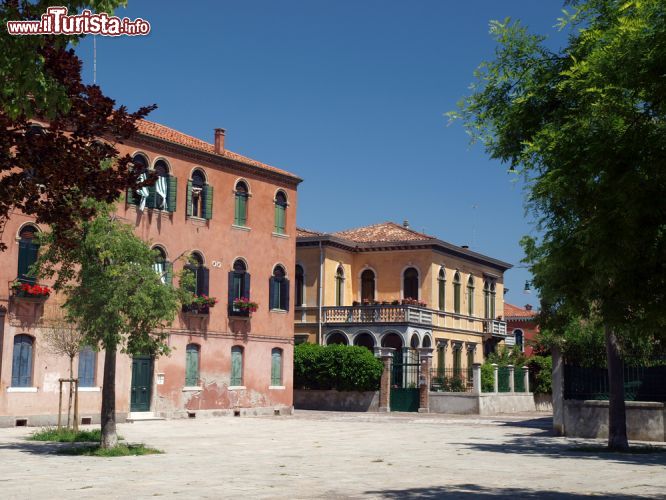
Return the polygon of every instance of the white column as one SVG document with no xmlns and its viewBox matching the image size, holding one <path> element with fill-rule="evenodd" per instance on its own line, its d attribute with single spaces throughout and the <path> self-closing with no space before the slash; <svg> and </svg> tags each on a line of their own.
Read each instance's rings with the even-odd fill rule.
<svg viewBox="0 0 666 500">
<path fill-rule="evenodd" d="M 514 394 L 515 390 L 515 385 L 514 372 L 515 370 L 514 365 L 508 365 L 509 375 L 509 392 Z"/>
<path fill-rule="evenodd" d="M 480 395 L 482 390 L 481 383 L 481 363 L 473 363 L 473 394 Z"/>
<path fill-rule="evenodd" d="M 525 392 L 528 393 L 530 392 L 529 381 L 529 369 L 526 365 L 522 367 L 524 379 L 524 384 Z"/>
</svg>

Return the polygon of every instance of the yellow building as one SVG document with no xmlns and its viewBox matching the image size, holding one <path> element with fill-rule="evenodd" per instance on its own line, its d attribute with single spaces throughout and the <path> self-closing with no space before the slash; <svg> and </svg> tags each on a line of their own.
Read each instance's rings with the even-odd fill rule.
<svg viewBox="0 0 666 500">
<path fill-rule="evenodd" d="M 503 274 L 512 265 L 410 229 L 406 222 L 402 225 L 389 222 L 333 233 L 324 233 L 299 229 L 297 238 L 295 308 L 295 341 L 326 344 L 337 343 L 360 345 L 376 350 L 380 347 L 393 347 L 407 361 L 411 352 L 420 347 L 433 347 L 433 368 L 438 369 L 469 370 L 473 363 L 478 363 L 506 337 L 506 324 L 501 317 L 503 309 Z"/>
</svg>

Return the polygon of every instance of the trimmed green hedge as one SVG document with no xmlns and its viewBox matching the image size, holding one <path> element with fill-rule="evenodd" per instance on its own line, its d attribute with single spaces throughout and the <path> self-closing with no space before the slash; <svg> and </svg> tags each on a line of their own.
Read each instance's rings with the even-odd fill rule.
<svg viewBox="0 0 666 500">
<path fill-rule="evenodd" d="M 324 346 L 304 343 L 294 346 L 294 389 L 336 389 L 340 391 L 366 391 L 377 390 L 383 369 L 383 363 L 378 359 L 365 347 L 338 345 L 332 345 Z"/>
</svg>

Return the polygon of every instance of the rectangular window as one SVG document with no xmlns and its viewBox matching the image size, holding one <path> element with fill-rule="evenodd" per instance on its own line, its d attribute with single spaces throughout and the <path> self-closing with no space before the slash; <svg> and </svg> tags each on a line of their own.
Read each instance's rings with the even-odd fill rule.
<svg viewBox="0 0 666 500">
<path fill-rule="evenodd" d="M 33 338 L 28 335 L 22 334 L 14 336 L 13 360 L 12 369 L 12 387 L 32 387 L 32 382 L 33 342 Z"/>
<path fill-rule="evenodd" d="M 453 356 L 454 354 L 453 365 L 453 369 L 455 373 L 455 375 L 458 375 L 462 367 L 462 346 L 455 346 L 454 349 Z"/>
<path fill-rule="evenodd" d="M 275 206 L 275 223 L 274 232 L 278 234 L 285 234 L 285 217 L 286 207 L 277 203 Z"/>
<path fill-rule="evenodd" d="M 271 354 L 271 386 L 282 386 L 282 349 L 274 348 Z"/>
<path fill-rule="evenodd" d="M 96 354 L 90 346 L 85 346 L 79 353 L 78 376 L 80 387 L 94 387 L 95 383 Z"/>
<path fill-rule="evenodd" d="M 185 386 L 194 387 L 199 385 L 199 374 L 200 352 L 200 347 L 196 344 L 189 344 L 186 349 L 186 375 Z"/>
<path fill-rule="evenodd" d="M 243 348 L 239 346 L 233 346 L 231 354 L 231 373 L 230 386 L 243 386 Z"/>
<path fill-rule="evenodd" d="M 437 350 L 437 371 L 440 376 L 444 374 L 445 370 L 445 356 L 446 350 L 444 346 L 439 346 Z"/>
<path fill-rule="evenodd" d="M 235 199 L 235 205 L 234 224 L 238 226 L 246 226 L 247 220 L 247 196 L 243 194 L 236 194 Z"/>
<path fill-rule="evenodd" d="M 280 278 L 272 277 L 270 279 L 270 296 L 269 300 L 270 309 L 287 311 L 289 308 L 289 279 L 282 277 Z"/>
<path fill-rule="evenodd" d="M 460 284 L 458 283 L 454 283 L 454 311 L 456 314 L 460 314 L 461 306 L 461 296 Z"/>
</svg>

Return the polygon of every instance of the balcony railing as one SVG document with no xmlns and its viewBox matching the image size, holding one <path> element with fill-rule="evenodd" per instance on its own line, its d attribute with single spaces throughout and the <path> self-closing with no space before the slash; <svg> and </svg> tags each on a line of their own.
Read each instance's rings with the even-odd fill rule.
<svg viewBox="0 0 666 500">
<path fill-rule="evenodd" d="M 353 306 L 327 307 L 323 308 L 323 323 L 413 323 L 427 325 L 433 325 L 433 315 L 430 310 L 416 306 L 406 305 L 371 305 L 366 306 Z"/>
<path fill-rule="evenodd" d="M 492 334 L 494 336 L 499 336 L 503 337 L 507 336 L 507 326 L 506 322 L 497 320 L 486 320 L 484 323 L 484 332 Z"/>
</svg>

